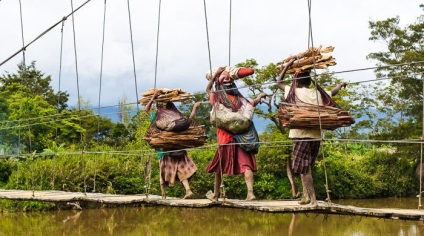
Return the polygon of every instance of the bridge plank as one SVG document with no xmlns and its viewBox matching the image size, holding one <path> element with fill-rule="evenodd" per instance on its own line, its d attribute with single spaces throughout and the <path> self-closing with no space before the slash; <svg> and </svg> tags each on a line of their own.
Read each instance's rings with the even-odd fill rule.
<svg viewBox="0 0 424 236">
<path fill-rule="evenodd" d="M 282 213 L 311 212 L 323 214 L 335 214 L 352 215 L 385 218 L 408 220 L 424 220 L 424 211 L 419 209 L 404 209 L 382 208 L 367 208 L 336 204 L 319 201 L 317 206 L 305 205 L 300 205 L 297 201 L 289 200 L 260 200 L 250 201 L 231 199 L 219 199 L 219 201 L 214 203 L 206 199 L 182 199 L 169 197 L 165 200 L 161 200 L 161 196 L 155 195 L 147 195 L 142 194 L 136 195 L 127 195 L 94 193 L 71 192 L 61 191 L 42 191 L 20 190 L 4 190 L 0 189 L 0 199 L 40 201 L 49 202 L 65 202 L 69 203 L 76 202 L 93 202 L 105 204 L 118 205 L 143 204 L 148 205 L 160 205 L 176 207 L 181 207 L 202 208 L 220 206 L 267 212 Z"/>
</svg>

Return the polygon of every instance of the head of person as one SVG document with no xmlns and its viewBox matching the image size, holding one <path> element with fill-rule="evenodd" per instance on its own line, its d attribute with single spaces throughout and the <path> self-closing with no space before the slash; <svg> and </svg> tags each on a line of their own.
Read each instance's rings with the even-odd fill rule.
<svg viewBox="0 0 424 236">
<path fill-rule="evenodd" d="M 301 85 L 298 87 L 304 87 L 308 88 L 311 85 L 312 81 L 311 76 L 309 71 L 304 71 L 295 75 L 295 77 L 297 85 Z"/>
<path fill-rule="evenodd" d="M 174 106 L 173 102 L 169 101 L 165 102 L 157 102 L 157 106 L 159 107 L 163 107 L 167 109 L 170 109 L 174 107 L 175 105 Z"/>
<path fill-rule="evenodd" d="M 222 85 L 227 86 L 231 85 L 234 81 L 231 77 L 229 72 L 225 70 L 219 75 L 217 82 Z"/>
</svg>

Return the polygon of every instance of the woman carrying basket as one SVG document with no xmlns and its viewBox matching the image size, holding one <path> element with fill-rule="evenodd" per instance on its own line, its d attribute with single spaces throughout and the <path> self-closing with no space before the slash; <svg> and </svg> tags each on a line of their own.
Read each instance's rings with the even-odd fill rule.
<svg viewBox="0 0 424 236">
<path fill-rule="evenodd" d="M 189 179 L 196 173 L 197 169 L 195 164 L 187 154 L 186 150 L 170 150 L 164 151 L 160 150 L 156 150 L 159 158 L 160 174 L 160 182 L 162 197 L 162 199 L 166 199 L 166 186 L 173 187 L 175 180 L 181 181 L 185 189 L 185 194 L 184 199 L 189 199 L 195 197 L 189 186 Z M 188 118 L 181 114 L 172 102 L 157 102 L 157 111 L 151 111 L 151 107 L 154 99 L 158 96 L 159 91 L 158 89 L 146 106 L 145 110 L 150 116 L 150 120 L 158 129 L 170 131 L 179 131 L 187 129 L 195 115 L 196 110 L 201 105 L 201 101 L 194 104 L 190 117 Z"/>
<path fill-rule="evenodd" d="M 293 159 L 292 166 L 294 173 L 300 174 L 303 191 L 303 195 L 299 204 L 310 204 L 314 206 L 317 205 L 313 181 L 311 173 L 318 155 L 321 141 L 321 131 L 318 129 L 306 129 L 290 129 L 289 138 L 293 138 Z M 287 70 L 293 63 L 296 59 L 293 59 L 287 63 L 277 79 L 277 87 L 284 91 L 286 100 L 295 100 L 291 102 L 298 102 L 319 105 L 323 105 L 323 99 L 321 94 L 315 89 L 309 88 L 312 82 L 311 76 L 309 71 L 303 71 L 294 75 L 294 84 L 288 86 L 282 83 L 284 79 Z M 325 91 L 330 97 L 336 95 L 342 87 L 346 87 L 347 83 L 344 82 L 339 84 L 331 91 Z"/>
<path fill-rule="evenodd" d="M 215 173 L 214 192 L 207 194 L 208 199 L 214 202 L 218 201 L 220 187 L 222 180 L 222 174 L 233 175 L 240 174 L 244 174 L 247 190 L 246 200 L 252 200 L 256 199 L 253 190 L 253 174 L 257 169 L 255 155 L 257 153 L 259 146 L 256 130 L 252 121 L 247 129 L 241 133 L 235 133 L 217 126 L 217 135 L 219 146 L 212 161 L 209 164 L 205 170 L 209 173 Z M 236 111 L 240 109 L 242 103 L 247 102 L 249 106 L 256 106 L 266 94 L 262 93 L 253 101 L 247 101 L 242 95 L 238 90 L 234 82 L 234 78 L 240 78 L 248 76 L 254 73 L 253 68 L 242 68 L 220 67 L 213 70 L 212 73 L 207 73 L 206 77 L 209 81 L 205 91 L 209 94 L 210 103 L 214 106 L 221 104 L 232 111 Z M 213 84 L 215 84 L 216 92 L 212 91 Z"/>
</svg>

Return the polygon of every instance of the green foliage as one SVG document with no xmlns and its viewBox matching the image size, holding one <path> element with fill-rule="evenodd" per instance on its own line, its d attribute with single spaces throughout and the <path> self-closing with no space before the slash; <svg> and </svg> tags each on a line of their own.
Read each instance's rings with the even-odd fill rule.
<svg viewBox="0 0 424 236">
<path fill-rule="evenodd" d="M 368 55 L 368 59 L 377 61 L 380 67 L 376 69 L 376 74 L 377 78 L 391 78 L 388 84 L 379 83 L 374 86 L 369 86 L 370 94 L 368 103 L 373 104 L 378 113 L 383 115 L 378 117 L 374 117 L 374 121 L 371 127 L 377 127 L 373 131 L 373 135 L 380 134 L 384 137 L 396 136 L 400 138 L 410 138 L 419 135 L 419 130 L 422 130 L 422 121 L 423 117 L 422 110 L 422 93 L 423 89 L 422 76 L 422 66 L 416 63 L 424 60 L 423 35 L 424 37 L 424 19 L 423 14 L 417 18 L 415 23 L 408 25 L 403 28 L 399 27 L 400 17 L 389 18 L 381 21 L 369 21 L 369 27 L 371 31 L 370 41 L 383 43 L 387 46 L 386 50 L 379 52 L 373 52 Z M 405 129 L 412 132 L 402 132 Z M 424 5 L 419 6 L 424 10 Z M 404 64 L 401 66 L 395 66 L 393 65 Z M 396 130 L 397 126 L 402 128 Z"/>
<path fill-rule="evenodd" d="M 317 161 L 317 166 L 313 174 L 317 193 L 320 197 L 325 198 L 326 194 L 325 189 L 325 169 L 327 170 L 328 182 L 332 198 L 363 198 L 386 197 L 402 197 L 414 195 L 418 188 L 417 179 L 415 175 L 415 164 L 404 157 L 404 154 L 394 151 L 393 147 L 383 147 L 377 148 L 372 146 L 368 148 L 361 144 L 352 144 L 348 145 L 346 151 L 341 147 L 337 147 L 337 143 L 323 147 L 326 154 L 324 170 L 324 160 Z"/>
<path fill-rule="evenodd" d="M 6 160 L 0 160 L 0 187 L 1 187 L 7 183 L 9 179 L 10 174 L 11 176 L 13 166 L 12 166 L 11 162 L 10 162 Z"/>
<path fill-rule="evenodd" d="M 31 201 L 16 201 L 5 199 L 0 199 L 0 212 L 22 212 L 43 211 L 52 210 L 56 208 L 56 204 L 47 202 Z"/>
</svg>

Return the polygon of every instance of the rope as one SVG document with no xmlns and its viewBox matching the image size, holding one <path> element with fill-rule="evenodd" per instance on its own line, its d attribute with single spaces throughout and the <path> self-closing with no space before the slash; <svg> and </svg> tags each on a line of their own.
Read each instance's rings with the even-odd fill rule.
<svg viewBox="0 0 424 236">
<path fill-rule="evenodd" d="M 155 70 L 154 83 L 154 87 L 156 90 L 157 82 L 157 74 L 158 60 L 159 44 L 160 28 L 161 10 L 161 0 L 159 0 L 158 13 L 157 29 L 156 42 L 156 47 L 155 64 Z"/>
<path fill-rule="evenodd" d="M 108 0 L 104 0 L 104 4 L 103 21 L 102 39 L 101 50 L 101 62 L 100 67 L 99 86 L 98 105 L 98 115 L 99 115 L 97 131 L 100 132 L 100 113 L 101 101 L 102 83 L 103 68 L 104 52 L 105 33 L 106 17 L 106 13 L 107 5 L 106 1 Z"/>
<path fill-rule="evenodd" d="M 151 156 L 149 155 L 148 159 L 147 159 L 145 164 L 145 168 L 149 168 L 144 172 L 145 176 L 145 193 L 147 198 L 150 192 L 151 180 Z M 139 115 L 138 93 L 137 88 L 137 83 L 135 71 L 134 49 L 132 37 L 131 17 L 130 13 L 130 9 L 129 0 L 128 1 L 128 7 L 129 21 L 131 38 L 132 52 L 133 58 L 134 74 L 135 78 L 137 109 L 137 114 Z M 155 72 L 155 75 L 154 88 L 156 88 L 157 71 L 158 51 L 159 34 L 160 24 L 160 22 L 161 0 L 160 0 L 158 8 L 159 8 L 158 19 L 157 43 L 156 48 Z M 143 134 L 140 133 L 140 145 L 142 145 L 143 138 Z M 145 175 L 147 174 L 148 176 Z"/>
<path fill-rule="evenodd" d="M 228 61 L 229 59 L 228 65 L 231 65 L 231 44 L 232 28 L 232 0 L 230 0 L 229 5 L 230 3 L 229 10 L 230 8 L 229 13 L 229 57 Z"/>
<path fill-rule="evenodd" d="M 208 50 L 209 68 L 210 69 L 211 79 L 213 79 L 212 63 L 211 56 L 210 43 L 209 36 L 207 12 L 206 2 L 205 0 L 203 1 L 204 9 L 205 24 L 206 30 L 206 34 Z M 225 187 L 223 179 L 224 175 L 223 176 L 222 165 L 222 156 L 221 152 L 219 148 L 222 144 L 218 144 L 218 151 L 220 167 L 220 174 L 219 172 L 221 182 L 220 184 L 221 192 L 223 196 L 225 202 Z M 216 96 L 214 100 L 214 106 L 216 103 Z M 219 140 L 218 133 L 215 135 L 217 136 L 217 140 Z M 215 89 L 213 85 L 212 87 L 212 91 Z M 229 62 L 230 60 L 230 52 L 229 54 Z M 231 10 L 230 12 L 230 19 L 231 17 Z M 231 0 L 230 1 L 230 7 L 231 5 Z M 215 185 L 217 183 L 214 183 L 214 187 Z M 230 24 L 230 28 L 231 30 L 231 26 Z M 214 194 L 216 194 L 215 191 Z M 230 51 L 230 46 L 229 49 Z"/>
<path fill-rule="evenodd" d="M 80 6 L 58 22 L 53 25 L 43 32 L 33 40 L 8 58 L 2 62 L 0 63 L 0 67 L 1 66 L 10 60 L 14 57 L 21 52 L 26 50 L 26 48 L 43 36 L 47 33 L 54 28 L 63 21 L 67 19 L 67 17 L 71 16 L 72 15 L 86 4 L 92 0 L 88 0 Z"/>
<path fill-rule="evenodd" d="M 100 69 L 99 84 L 99 88 L 98 107 L 98 112 L 97 116 L 98 120 L 97 131 L 99 135 L 100 133 L 100 108 L 101 102 L 102 82 L 103 68 L 104 50 L 105 34 L 106 16 L 107 2 L 108 1 L 104 0 L 104 4 L 103 21 L 102 35 L 101 54 L 101 62 Z M 97 167 L 97 156 L 94 161 L 95 166 L 94 170 L 93 183 L 93 192 L 96 192 L 96 187 Z"/>
<path fill-rule="evenodd" d="M 22 46 L 26 45 L 25 44 L 24 36 L 23 21 L 23 17 L 21 0 L 19 1 L 20 11 L 20 18 L 21 32 Z M 25 79 L 26 71 L 25 51 L 26 50 L 22 51 L 23 57 L 23 64 L 22 62 L 23 68 L 23 73 L 21 76 L 22 81 Z M 29 147 L 29 151 L 30 153 L 32 149 L 32 145 L 31 132 L 30 126 L 28 126 L 28 135 Z M 26 109 L 27 117 L 28 118 L 30 117 L 29 110 L 29 105 L 27 100 L 25 103 L 27 110 Z M 28 123 L 29 124 L 29 121 L 27 121 Z"/>
<path fill-rule="evenodd" d="M 76 80 L 77 84 L 78 104 L 78 117 L 80 116 L 81 108 L 81 101 L 79 85 L 79 79 L 77 53 L 76 38 L 75 25 L 74 20 L 74 16 L 72 13 L 72 18 L 73 36 L 74 52 L 75 60 Z M 84 133 L 80 132 L 81 153 L 82 157 L 84 153 L 84 143 L 83 134 Z M 86 180 L 86 175 L 84 175 L 83 183 L 84 191 L 85 196 L 86 194 L 86 187 L 87 189 Z M 86 172 L 86 166 L 84 160 L 84 158 L 82 158 L 83 168 L 83 172 Z M 71 6 L 72 12 L 74 12 L 73 5 L 73 0 L 71 0 Z M 82 128 L 82 122 L 80 118 L 79 119 L 79 123 Z"/>
<path fill-rule="evenodd" d="M 420 148 L 421 146 L 420 153 L 420 177 L 419 184 L 420 182 L 419 191 L 419 195 L 418 209 L 421 209 L 422 205 L 422 174 L 423 168 L 422 170 L 423 164 L 423 145 L 421 142 Z M 422 136 L 421 138 L 423 141 L 424 137 L 424 98 L 423 101 L 423 119 Z M 424 75 L 423 73 L 421 77 L 423 84 L 423 98 L 424 96 Z"/>
<path fill-rule="evenodd" d="M 136 97 L 136 101 L 138 101 L 138 89 L 137 82 L 136 69 L 135 62 L 134 47 L 133 38 L 132 29 L 131 16 L 130 5 L 129 0 L 127 0 L 128 12 L 129 21 L 130 35 L 131 44 L 132 54 L 133 69 L 134 79 L 135 89 Z M 139 107 L 139 106 L 137 102 L 137 111 Z"/>
<path fill-rule="evenodd" d="M 311 0 L 307 0 L 308 4 L 308 17 L 309 21 L 308 42 L 308 49 L 309 47 L 309 43 L 314 48 L 313 34 L 312 29 L 312 22 L 311 11 L 312 5 Z M 323 159 L 323 164 L 325 179 L 325 186 L 327 197 L 326 202 L 327 200 L 330 204 L 331 202 L 330 193 L 331 191 L 328 186 L 328 177 L 327 173 L 325 157 L 325 153 L 324 149 L 321 149 L 321 151 Z M 318 109 L 318 115 L 320 128 L 321 138 L 323 139 L 324 134 L 323 133 L 321 116 L 319 106 Z M 317 104 L 319 104 L 318 98 L 318 83 L 315 79 L 316 89 L 315 89 L 317 96 Z M 315 65 L 315 55 L 314 57 L 315 51 L 313 50 L 312 51 L 313 64 Z M 316 76 L 316 70 L 314 65 L 314 73 Z"/>
<path fill-rule="evenodd" d="M 23 18 L 22 7 L 21 0 L 19 0 L 20 13 L 20 17 L 21 31 L 22 45 L 23 49 L 25 44 L 24 41 L 25 43 L 24 37 L 23 22 Z M 22 51 L 23 57 L 23 61 L 24 69 L 26 64 L 25 59 L 25 50 Z"/>
<path fill-rule="evenodd" d="M 64 21 L 62 21 L 61 34 L 60 52 L 60 56 L 59 61 L 60 61 L 59 66 L 59 73 L 58 78 L 59 76 L 58 87 L 58 94 L 59 92 L 58 101 L 58 108 L 60 104 L 60 100 L 61 82 L 62 65 L 63 55 L 63 37 Z M 56 140 L 57 142 L 58 133 L 58 129 L 56 116 L 55 118 L 56 124 Z M 60 113 L 59 109 L 56 115 L 60 115 L 58 114 Z"/>
</svg>

